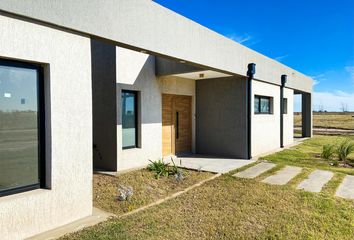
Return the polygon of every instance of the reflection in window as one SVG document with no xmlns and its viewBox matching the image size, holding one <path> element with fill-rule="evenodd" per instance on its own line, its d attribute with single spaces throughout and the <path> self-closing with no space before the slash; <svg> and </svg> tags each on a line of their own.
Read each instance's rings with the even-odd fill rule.
<svg viewBox="0 0 354 240">
<path fill-rule="evenodd" d="M 39 76 L 39 67 L 27 64 L 4 60 L 0 60 L 0 196 L 22 191 L 38 188 L 40 185 L 41 178 L 39 169 L 41 168 L 40 153 L 41 146 L 39 137 L 40 128 L 39 117 L 40 113 L 39 86 L 41 79 Z"/>
<path fill-rule="evenodd" d="M 287 98 L 283 98 L 283 114 L 287 114 L 288 110 L 288 103 Z"/>
<path fill-rule="evenodd" d="M 133 148 L 137 147 L 137 93 L 133 91 L 129 91 L 123 90 L 122 93 L 122 143 L 123 149 L 129 148 Z"/>
<path fill-rule="evenodd" d="M 272 114 L 272 99 L 271 97 L 261 96 L 257 96 L 257 94 L 254 98 L 254 113 L 259 114 Z"/>
</svg>

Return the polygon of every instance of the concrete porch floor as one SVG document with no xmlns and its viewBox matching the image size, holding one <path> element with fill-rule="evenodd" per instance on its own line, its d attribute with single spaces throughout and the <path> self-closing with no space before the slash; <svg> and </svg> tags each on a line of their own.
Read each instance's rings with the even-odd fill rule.
<svg viewBox="0 0 354 240">
<path fill-rule="evenodd" d="M 234 159 L 230 158 L 219 158 L 210 156 L 194 155 L 178 156 L 163 157 L 165 162 L 171 162 L 171 157 L 177 166 L 184 168 L 202 171 L 206 171 L 216 173 L 226 173 L 250 164 L 255 162 L 255 160 Z"/>
</svg>

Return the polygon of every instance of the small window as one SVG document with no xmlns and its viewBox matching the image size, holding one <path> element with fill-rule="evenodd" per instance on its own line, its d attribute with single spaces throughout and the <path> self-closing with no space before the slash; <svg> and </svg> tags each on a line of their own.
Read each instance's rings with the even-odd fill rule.
<svg viewBox="0 0 354 240">
<path fill-rule="evenodd" d="M 287 114 L 288 110 L 288 103 L 287 98 L 283 98 L 283 114 Z"/>
<path fill-rule="evenodd" d="M 259 114 L 272 114 L 272 99 L 274 98 L 263 96 L 258 96 L 256 95 L 254 99 L 254 113 Z"/>
<path fill-rule="evenodd" d="M 137 92 L 133 91 L 122 90 L 122 95 L 122 145 L 123 149 L 134 148 L 138 147 L 137 146 Z"/>
<path fill-rule="evenodd" d="M 15 61 L 3 60 L 0 59 L 0 196 L 3 196 L 36 189 L 45 186 L 44 179 L 45 164 L 44 155 L 44 97 L 42 68 L 39 66 Z"/>
</svg>

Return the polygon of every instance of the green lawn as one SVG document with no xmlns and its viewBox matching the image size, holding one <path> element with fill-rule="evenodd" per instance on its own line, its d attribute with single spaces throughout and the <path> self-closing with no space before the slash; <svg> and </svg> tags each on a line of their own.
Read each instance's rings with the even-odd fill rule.
<svg viewBox="0 0 354 240">
<path fill-rule="evenodd" d="M 267 160 L 281 165 L 294 165 L 303 167 L 314 168 L 329 170 L 340 173 L 354 175 L 354 168 L 350 168 L 336 167 L 329 165 L 335 161 L 332 160 L 324 160 L 320 158 L 320 155 L 322 150 L 322 146 L 326 144 L 334 144 L 339 143 L 345 139 L 348 138 L 354 141 L 354 136 L 345 136 L 347 137 L 339 136 L 316 136 L 311 139 L 306 140 L 301 144 L 291 148 L 262 158 L 263 160 Z M 354 154 L 351 154 L 349 159 L 354 160 Z"/>
<path fill-rule="evenodd" d="M 231 175 L 250 166 L 237 170 L 208 182 L 199 187 L 166 202 L 129 216 L 114 219 L 76 233 L 65 236 L 61 239 L 81 239 L 85 240 L 98 239 L 189 239 L 312 239 L 354 239 L 354 202 L 333 196 L 346 173 L 354 174 L 353 169 L 347 168 L 333 167 L 327 162 L 316 157 L 320 152 L 322 144 L 342 140 L 342 138 L 323 136 L 305 141 L 303 144 L 290 149 L 263 158 L 278 164 L 275 168 L 254 179 L 249 180 L 236 178 Z M 326 185 L 321 193 L 311 193 L 295 189 L 298 183 L 306 178 L 315 168 L 329 169 L 335 172 L 333 179 Z M 303 166 L 303 172 L 293 179 L 286 186 L 275 186 L 262 183 L 260 181 L 281 168 L 286 164 Z M 151 180 L 153 176 L 144 175 L 142 182 Z M 102 182 L 101 188 L 106 187 Z M 121 181 L 125 181 L 123 175 Z"/>
</svg>

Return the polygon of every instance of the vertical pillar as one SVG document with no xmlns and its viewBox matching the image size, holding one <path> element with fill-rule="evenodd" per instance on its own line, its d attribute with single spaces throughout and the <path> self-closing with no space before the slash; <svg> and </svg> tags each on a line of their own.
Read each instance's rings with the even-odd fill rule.
<svg viewBox="0 0 354 240">
<path fill-rule="evenodd" d="M 248 75 L 247 84 L 247 147 L 248 145 L 247 153 L 248 159 L 251 159 L 252 157 L 252 141 L 251 137 L 252 133 L 251 128 L 252 130 L 252 85 L 252 81 L 256 72 L 256 64 L 254 63 L 249 63 L 248 66 L 247 77 Z"/>
<path fill-rule="evenodd" d="M 312 137 L 312 98 L 311 93 L 302 93 L 302 137 Z"/>
<path fill-rule="evenodd" d="M 281 78 L 280 96 L 280 147 L 283 148 L 284 146 L 284 115 L 283 117 L 284 111 L 284 88 L 287 81 L 287 75 L 282 75 Z"/>
</svg>

